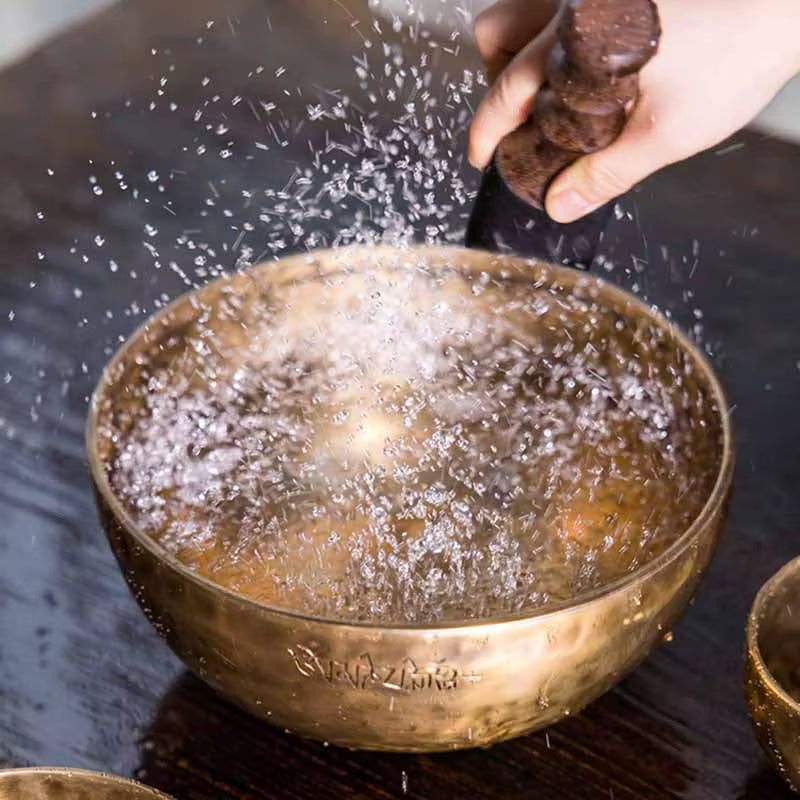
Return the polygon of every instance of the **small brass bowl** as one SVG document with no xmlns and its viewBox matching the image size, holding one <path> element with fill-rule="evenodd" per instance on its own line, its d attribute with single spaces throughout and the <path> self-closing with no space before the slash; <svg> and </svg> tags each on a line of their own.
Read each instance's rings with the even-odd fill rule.
<svg viewBox="0 0 800 800">
<path fill-rule="evenodd" d="M 757 595 L 748 619 L 747 642 L 746 693 L 750 716 L 758 739 L 773 766 L 796 791 L 800 791 L 800 556 L 786 565 L 763 586 Z"/>
<path fill-rule="evenodd" d="M 62 768 L 22 768 L 16 769 L 0 770 L 0 800 L 172 800 L 169 796 L 137 782 L 100 772 Z"/>
<path fill-rule="evenodd" d="M 353 247 L 285 258 L 216 281 L 181 298 L 154 316 L 130 338 L 108 365 L 93 395 L 87 428 L 87 449 L 102 523 L 132 591 L 152 623 L 194 673 L 244 709 L 294 733 L 355 749 L 419 752 L 486 746 L 551 724 L 578 711 L 617 682 L 660 642 L 689 602 L 709 562 L 724 515 L 734 462 L 731 423 L 723 390 L 701 352 L 666 319 L 626 292 L 578 271 L 455 247 Z M 550 342 L 596 356 L 603 369 L 616 369 L 608 344 L 619 334 L 644 375 L 656 376 L 676 404 L 674 420 L 697 434 L 684 445 L 688 476 L 702 482 L 703 498 L 655 556 L 602 584 L 538 608 L 475 615 L 470 612 L 420 623 L 393 619 L 378 621 L 345 619 L 235 592 L 192 570 L 142 530 L 112 485 L 113 456 L 136 417 L 137 388 L 176 368 L 194 386 L 206 369 L 196 353 L 220 354 L 221 369 L 239 375 L 241 358 L 264 358 L 263 352 L 329 326 L 335 330 L 323 353 L 363 359 L 369 376 L 335 382 L 351 403 L 374 397 L 376 386 L 398 387 L 412 374 L 425 376 L 431 352 L 443 353 L 452 318 L 432 333 L 430 353 L 420 359 L 415 349 L 418 326 L 457 310 L 469 335 L 494 335 L 506 325 L 516 325 L 511 342 Z M 351 443 L 380 462 L 382 437 L 369 424 L 353 425 L 345 437 L 326 427 L 321 436 L 306 439 L 312 452 Z M 574 520 L 575 540 L 592 534 L 614 510 L 609 497 Z M 680 511 L 685 496 L 668 479 L 660 491 L 664 504 Z M 508 431 L 501 415 L 482 429 L 501 446 Z M 507 375 L 521 364 L 511 358 L 490 391 L 505 391 Z M 281 317 L 280 335 L 253 333 L 275 316 Z M 299 544 L 294 558 L 313 564 L 313 554 Z M 535 379 L 547 383 L 553 374 L 549 360 Z M 524 513 L 533 500 L 517 494 Z M 623 490 L 636 492 L 656 475 Z M 479 370 L 486 364 L 478 358 L 467 362 Z"/>
</svg>

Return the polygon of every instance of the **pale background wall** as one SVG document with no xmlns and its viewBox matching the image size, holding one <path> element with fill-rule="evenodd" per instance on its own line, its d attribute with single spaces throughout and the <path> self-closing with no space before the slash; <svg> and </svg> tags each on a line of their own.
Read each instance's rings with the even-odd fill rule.
<svg viewBox="0 0 800 800">
<path fill-rule="evenodd" d="M 115 0 L 0 0 L 0 68 L 21 58 L 48 38 L 93 12 L 112 4 Z M 489 4 L 492 0 L 371 0 L 377 11 L 385 15 L 396 14 L 407 17 L 409 7 L 414 6 L 433 24 L 465 26 L 462 16 L 455 12 L 456 7 L 471 8 L 475 12 Z M 758 127 L 768 132 L 800 143 L 800 77 L 789 84 L 757 121 Z M 292 0 L 275 0 L 280 3 Z"/>
<path fill-rule="evenodd" d="M 112 4 L 113 0 L 0 0 L 0 67 L 23 57 L 32 49 L 52 35 L 96 10 Z"/>
</svg>

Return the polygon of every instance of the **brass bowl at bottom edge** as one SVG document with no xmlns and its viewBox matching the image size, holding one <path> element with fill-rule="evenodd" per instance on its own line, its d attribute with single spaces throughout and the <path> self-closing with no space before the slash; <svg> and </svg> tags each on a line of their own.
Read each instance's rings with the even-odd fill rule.
<svg viewBox="0 0 800 800">
<path fill-rule="evenodd" d="M 169 796 L 135 781 L 100 772 L 78 769 L 41 767 L 0 770 L 0 800 L 173 800 Z"/>
<path fill-rule="evenodd" d="M 794 790 L 800 792 L 800 556 L 783 567 L 759 590 L 748 618 L 747 629 L 747 660 L 745 684 L 747 705 L 757 738 L 772 765 Z"/>
</svg>

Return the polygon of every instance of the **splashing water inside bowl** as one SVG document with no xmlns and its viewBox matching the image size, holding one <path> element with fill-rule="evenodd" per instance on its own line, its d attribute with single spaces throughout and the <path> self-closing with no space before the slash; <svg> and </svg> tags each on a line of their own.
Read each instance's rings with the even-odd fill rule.
<svg viewBox="0 0 800 800">
<path fill-rule="evenodd" d="M 600 283 L 587 278 L 581 290 L 568 291 L 555 282 L 472 274 L 416 262 L 389 269 L 377 260 L 324 275 L 284 276 L 273 267 L 249 271 L 195 302 L 183 327 L 152 326 L 148 350 L 138 354 L 124 394 L 101 429 L 109 444 L 107 464 L 115 491 L 139 527 L 192 569 L 241 594 L 282 608 L 340 620 L 412 623 L 498 617 L 577 597 L 645 565 L 672 543 L 696 517 L 711 492 L 719 467 L 719 431 L 711 400 L 693 380 L 693 364 L 671 341 L 668 327 L 622 313 L 598 297 Z"/>
</svg>

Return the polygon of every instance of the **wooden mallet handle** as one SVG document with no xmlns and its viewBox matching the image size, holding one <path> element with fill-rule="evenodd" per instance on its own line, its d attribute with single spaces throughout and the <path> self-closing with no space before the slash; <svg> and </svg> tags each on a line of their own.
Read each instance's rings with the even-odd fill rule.
<svg viewBox="0 0 800 800">
<path fill-rule="evenodd" d="M 514 193 L 537 208 L 543 209 L 546 191 L 553 178 L 564 168 L 582 155 L 606 147 L 617 138 L 626 123 L 626 112 L 638 97 L 638 72 L 656 52 L 661 32 L 657 8 L 653 0 L 570 0 L 563 9 L 558 29 L 558 40 L 549 55 L 546 70 L 546 81 L 536 96 L 530 120 L 500 142 L 496 155 L 496 165 L 502 177 Z"/>
</svg>

